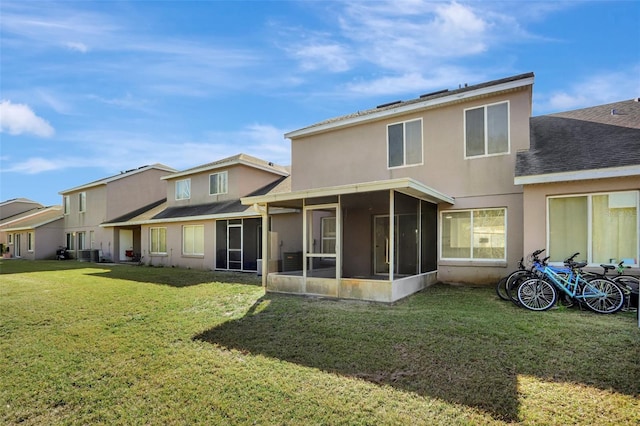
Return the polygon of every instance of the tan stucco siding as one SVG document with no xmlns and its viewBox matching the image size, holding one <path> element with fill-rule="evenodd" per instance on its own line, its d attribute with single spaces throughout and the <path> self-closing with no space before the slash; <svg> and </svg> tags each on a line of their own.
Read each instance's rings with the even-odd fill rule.
<svg viewBox="0 0 640 426">
<path fill-rule="evenodd" d="M 448 195 L 459 197 L 518 192 L 522 189 L 513 185 L 513 175 L 516 151 L 529 148 L 529 126 L 531 91 L 529 86 L 521 90 L 420 112 L 415 112 L 399 117 L 368 123 L 311 136 L 297 138 L 292 141 L 292 191 L 405 177 L 413 178 Z M 508 100 L 510 107 L 510 154 L 469 159 L 464 159 L 464 109 L 496 103 Z M 423 165 L 388 169 L 387 164 L 387 125 L 422 118 L 423 142 Z"/>
</svg>

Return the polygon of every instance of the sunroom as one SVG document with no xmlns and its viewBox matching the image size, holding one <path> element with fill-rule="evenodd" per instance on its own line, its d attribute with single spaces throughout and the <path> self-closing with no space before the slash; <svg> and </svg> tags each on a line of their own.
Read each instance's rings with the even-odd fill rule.
<svg viewBox="0 0 640 426">
<path fill-rule="evenodd" d="M 418 291 L 435 282 L 437 270 L 437 212 L 439 203 L 454 204 L 453 199 L 413 179 L 404 178 L 243 198 L 242 202 L 262 212 L 263 222 L 262 231 L 262 265 L 263 283 L 267 291 L 386 302 L 393 302 Z M 277 247 L 282 244 L 280 232 L 269 218 L 273 208 L 296 209 L 301 216 L 300 227 L 292 234 L 302 251 L 282 254 Z"/>
</svg>

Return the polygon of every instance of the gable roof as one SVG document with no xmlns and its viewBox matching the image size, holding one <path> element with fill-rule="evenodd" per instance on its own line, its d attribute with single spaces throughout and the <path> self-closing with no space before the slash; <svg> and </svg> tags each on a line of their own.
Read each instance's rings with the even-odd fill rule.
<svg viewBox="0 0 640 426">
<path fill-rule="evenodd" d="M 80 186 L 58 192 L 62 195 L 89 188 L 102 185 L 106 185 L 111 182 L 132 176 L 133 175 L 147 171 L 152 169 L 156 169 L 173 173 L 177 171 L 176 170 L 168 166 L 158 163 L 151 165 L 142 166 L 138 168 L 120 172 L 119 174 L 115 175 L 105 178 L 94 181 Z"/>
<path fill-rule="evenodd" d="M 392 117 L 408 113 L 441 106 L 495 94 L 519 89 L 534 84 L 534 73 L 526 73 L 505 78 L 451 90 L 447 89 L 423 95 L 416 99 L 405 101 L 390 102 L 374 108 L 329 119 L 298 130 L 292 131 L 285 134 L 285 138 L 293 138 L 310 135 L 363 123 Z"/>
<path fill-rule="evenodd" d="M 167 180 L 203 172 L 216 170 L 236 165 L 243 165 L 266 171 L 283 176 L 288 176 L 289 172 L 287 168 L 246 154 L 241 153 L 236 155 L 202 165 L 201 165 L 165 176 L 164 175 L 161 179 Z"/>
<path fill-rule="evenodd" d="M 530 118 L 530 151 L 518 152 L 516 160 L 515 184 L 525 184 L 624 176 L 640 175 L 640 102 L 635 99 L 571 111 Z"/>
<path fill-rule="evenodd" d="M 216 219 L 250 217 L 258 216 L 259 212 L 255 211 L 252 206 L 244 206 L 239 199 L 195 205 L 167 207 L 167 199 L 159 200 L 159 201 L 99 225 L 103 227 L 125 226 L 146 224 Z M 253 192 L 249 196 L 256 196 L 274 193 L 290 192 L 290 176 L 284 176 Z"/>
<path fill-rule="evenodd" d="M 43 207 L 30 210 L 13 216 L 0 221 L 0 230 L 5 232 L 10 231 L 16 231 L 34 229 L 57 220 L 62 220 L 63 216 L 62 207 L 58 205 L 53 206 Z"/>
</svg>

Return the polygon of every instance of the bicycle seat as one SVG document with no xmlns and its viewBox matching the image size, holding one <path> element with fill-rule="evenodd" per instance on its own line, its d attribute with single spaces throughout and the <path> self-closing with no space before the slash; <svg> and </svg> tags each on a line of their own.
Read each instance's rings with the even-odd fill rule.
<svg viewBox="0 0 640 426">
<path fill-rule="evenodd" d="M 600 265 L 605 271 L 605 273 L 610 270 L 616 269 L 617 268 L 613 265 L 604 264 L 600 264 Z"/>
<path fill-rule="evenodd" d="M 588 263 L 586 262 L 571 262 L 567 264 L 567 265 L 573 268 L 580 269 L 586 266 L 587 266 Z"/>
</svg>

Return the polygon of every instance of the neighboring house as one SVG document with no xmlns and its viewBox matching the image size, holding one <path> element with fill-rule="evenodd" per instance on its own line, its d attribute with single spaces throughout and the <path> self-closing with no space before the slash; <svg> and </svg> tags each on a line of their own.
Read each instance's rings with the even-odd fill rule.
<svg viewBox="0 0 640 426">
<path fill-rule="evenodd" d="M 515 184 L 524 186 L 524 252 L 528 253 L 536 249 L 545 248 L 551 261 L 559 262 L 576 252 L 580 253 L 579 259 L 594 265 L 624 261 L 626 265 L 638 267 L 640 252 L 639 222 L 640 194 L 640 103 L 637 99 L 531 118 L 531 150 L 518 153 Z"/>
<path fill-rule="evenodd" d="M 271 233 L 283 226 L 286 232 L 287 215 L 275 214 L 268 222 L 265 213 L 240 203 L 240 197 L 255 194 L 262 194 L 289 191 L 289 169 L 244 154 L 240 154 L 217 161 L 163 176 L 162 180 L 166 183 L 165 201 L 144 211 L 120 217 L 103 224 L 103 228 L 116 230 L 136 227 L 139 231 L 142 260 L 145 264 L 201 269 L 245 271 L 256 272 L 262 256 L 262 229 L 266 222 Z M 287 213 L 281 210 L 277 213 Z"/>
<path fill-rule="evenodd" d="M 291 140 L 292 162 L 291 192 L 242 198 L 245 205 L 259 205 L 262 209 L 287 208 L 301 210 L 297 246 L 302 247 L 300 267 L 297 272 L 280 272 L 264 265 L 264 283 L 269 291 L 393 302 L 438 281 L 491 283 L 516 267 L 522 254 L 523 240 L 522 187 L 513 183 L 516 152 L 529 149 L 529 120 L 531 113 L 533 74 L 529 73 L 477 85 L 427 94 L 413 100 L 388 104 L 329 120 L 286 134 Z M 275 259 L 273 247 L 280 245 L 265 233 L 263 250 L 269 250 L 268 259 Z"/>
<path fill-rule="evenodd" d="M 116 233 L 113 228 L 104 228 L 99 225 L 127 213 L 135 211 L 158 202 L 166 196 L 166 184 L 160 179 L 166 175 L 177 171 L 160 163 L 122 172 L 116 175 L 99 180 L 60 192 L 63 197 L 64 230 L 61 234 L 61 244 L 67 247 L 73 257 L 83 260 L 131 261 L 141 249 L 135 242 L 140 241 L 139 228 L 119 228 Z"/>
<path fill-rule="evenodd" d="M 17 198 L 13 199 L 7 200 L 0 203 L 0 220 L 31 210 L 44 207 L 42 204 L 36 202 L 29 199 L 23 198 Z"/>
<path fill-rule="evenodd" d="M 0 204 L 1 212 L 3 217 L 0 221 L 0 245 L 3 256 L 28 259 L 32 260 L 53 259 L 59 246 L 63 219 L 61 206 L 53 206 L 45 207 L 29 200 L 17 202 L 24 208 L 29 209 L 16 214 L 15 212 L 23 210 L 12 203 L 13 199 Z M 9 212 L 14 214 L 5 216 Z"/>
</svg>

